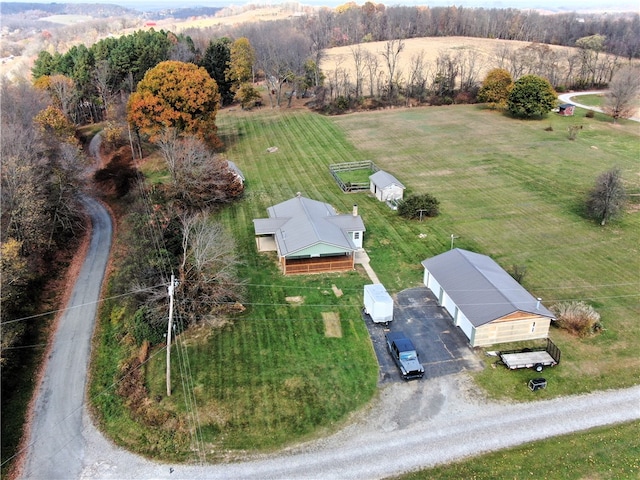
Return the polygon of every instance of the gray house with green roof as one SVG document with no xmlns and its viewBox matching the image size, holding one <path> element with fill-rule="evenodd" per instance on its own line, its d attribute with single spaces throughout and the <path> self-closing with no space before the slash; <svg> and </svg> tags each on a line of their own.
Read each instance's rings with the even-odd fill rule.
<svg viewBox="0 0 640 480">
<path fill-rule="evenodd" d="M 491 258 L 487 256 L 457 248 L 423 261 L 424 273 L 424 284 L 434 293 L 440 305 L 446 309 L 451 316 L 454 324 L 464 332 L 473 347 L 509 342 L 547 338 L 551 321 L 555 319 L 554 315 L 542 305 L 540 299 L 533 296 Z"/>
<path fill-rule="evenodd" d="M 269 218 L 253 219 L 258 251 L 276 251 L 280 265 L 284 274 L 315 273 L 350 270 L 354 269 L 355 252 L 361 248 L 365 226 L 354 205 L 352 213 L 340 214 L 329 204 L 304 197 L 299 194 L 294 198 L 267 208 Z"/>
</svg>

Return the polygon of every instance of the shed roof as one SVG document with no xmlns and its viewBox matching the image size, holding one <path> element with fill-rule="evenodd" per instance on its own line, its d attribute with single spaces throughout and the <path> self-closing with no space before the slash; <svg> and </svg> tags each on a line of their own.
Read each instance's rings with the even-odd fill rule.
<svg viewBox="0 0 640 480">
<path fill-rule="evenodd" d="M 324 244 L 335 248 L 337 252 L 353 251 L 358 250 L 352 240 L 350 232 L 359 231 L 365 231 L 364 223 L 359 215 L 339 215 L 331 205 L 326 203 L 299 196 L 268 208 L 269 219 L 254 219 L 255 234 L 273 234 L 279 247 L 280 254 L 284 256 L 291 255 L 304 249 L 317 244 Z"/>
<path fill-rule="evenodd" d="M 387 186 L 395 185 L 403 189 L 406 187 L 392 175 L 382 170 L 380 170 L 369 176 L 370 181 L 382 189 L 389 187 Z"/>
<path fill-rule="evenodd" d="M 422 265 L 432 274 L 448 295 L 474 326 L 480 326 L 513 313 L 520 311 L 551 318 L 555 318 L 553 314 L 541 304 L 510 275 L 488 256 L 457 248 L 423 261 Z"/>
<path fill-rule="evenodd" d="M 236 174 L 241 180 L 243 183 L 245 180 L 245 178 L 242 172 L 236 164 L 232 161 L 228 160 L 227 162 L 229 170 Z"/>
</svg>

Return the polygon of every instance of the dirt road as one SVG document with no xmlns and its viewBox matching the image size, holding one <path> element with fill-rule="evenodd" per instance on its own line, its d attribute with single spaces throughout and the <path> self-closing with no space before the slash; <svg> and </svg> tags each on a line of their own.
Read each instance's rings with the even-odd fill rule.
<svg viewBox="0 0 640 480">
<path fill-rule="evenodd" d="M 87 370 L 94 325 L 103 277 L 109 256 L 112 228 L 110 217 L 102 205 L 88 197 L 83 197 L 83 203 L 92 223 L 92 235 L 85 259 L 70 298 L 68 308 L 60 318 L 34 406 L 30 426 L 30 431 L 22 477 L 26 479 L 70 479 L 79 477 L 86 444 L 82 432 L 84 427 L 82 418 Z"/>
<path fill-rule="evenodd" d="M 434 381 L 393 384 L 384 388 L 375 404 L 347 427 L 333 436 L 270 455 L 265 455 L 237 463 L 217 465 L 186 465 L 157 464 L 116 448 L 92 429 L 86 430 L 88 446 L 80 479 L 257 479 L 338 479 L 343 480 L 384 478 L 407 471 L 450 462 L 466 457 L 544 438 L 598 426 L 640 418 L 640 387 L 619 391 L 612 391 L 524 404 L 509 405 L 488 401 L 471 389 L 471 385 L 464 373 L 457 376 L 442 377 Z"/>
</svg>

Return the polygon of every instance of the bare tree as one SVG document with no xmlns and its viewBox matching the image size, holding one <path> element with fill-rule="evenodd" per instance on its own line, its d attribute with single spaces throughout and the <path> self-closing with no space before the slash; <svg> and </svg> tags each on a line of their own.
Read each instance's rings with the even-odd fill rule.
<svg viewBox="0 0 640 480">
<path fill-rule="evenodd" d="M 632 66 L 625 66 L 616 73 L 609 84 L 609 89 L 605 96 L 604 105 L 604 111 L 613 118 L 614 122 L 619 118 L 628 118 L 634 115 L 637 110 L 637 101 L 640 94 L 640 69 Z"/>
<path fill-rule="evenodd" d="M 605 36 L 598 34 L 580 38 L 576 42 L 576 47 L 579 48 L 581 62 L 580 81 L 587 85 L 591 86 L 596 84 L 597 65 L 600 54 L 604 49 Z"/>
<path fill-rule="evenodd" d="M 54 102 L 63 112 L 66 116 L 75 120 L 74 111 L 74 105 L 77 98 L 77 92 L 74 83 L 72 79 L 63 75 L 54 75 L 50 77 L 48 89 Z"/>
<path fill-rule="evenodd" d="M 108 60 L 99 60 L 94 69 L 93 76 L 94 84 L 101 100 L 102 106 L 105 112 L 107 112 L 111 103 L 113 96 L 110 85 L 110 79 L 112 75 L 112 70 L 109 64 Z"/>
<path fill-rule="evenodd" d="M 365 52 L 363 60 L 365 68 L 366 69 L 369 83 L 369 91 L 370 97 L 374 97 L 374 88 L 376 85 L 379 69 L 379 57 L 376 55 L 366 50 Z"/>
<path fill-rule="evenodd" d="M 594 187 L 588 194 L 586 205 L 589 214 L 595 219 L 599 221 L 601 225 L 605 225 L 607 221 L 619 215 L 622 211 L 625 205 L 627 197 L 621 177 L 621 172 L 619 168 L 614 168 L 605 172 L 598 176 Z"/>
<path fill-rule="evenodd" d="M 355 97 L 360 98 L 363 94 L 362 89 L 363 91 L 364 64 L 364 52 L 360 44 L 358 44 L 350 48 L 353 57 L 355 70 Z"/>
<path fill-rule="evenodd" d="M 216 204 L 228 202 L 242 195 L 244 187 L 239 179 L 230 169 L 226 160 L 210 151 L 203 141 L 193 136 L 180 137 L 174 129 L 167 129 L 159 138 L 158 145 L 169 170 L 172 181 L 170 191 L 171 195 L 180 203 L 182 207 L 188 210 L 209 208 Z"/>
<path fill-rule="evenodd" d="M 424 51 L 420 51 L 419 53 L 413 55 L 410 61 L 407 85 L 407 96 L 410 97 L 416 98 L 420 101 L 423 100 L 427 90 L 427 85 L 426 64 Z"/>
<path fill-rule="evenodd" d="M 239 262 L 235 253 L 235 245 L 232 237 L 226 233 L 221 225 L 211 221 L 205 213 L 188 214 L 181 217 L 182 235 L 182 260 L 179 272 L 180 282 L 176 294 L 178 311 L 189 324 L 194 324 L 204 320 L 212 320 L 222 312 L 229 311 L 235 303 L 243 299 L 242 286 L 238 279 L 236 269 Z"/>
<path fill-rule="evenodd" d="M 395 82 L 398 64 L 399 55 L 404 49 L 405 44 L 403 40 L 393 39 L 395 40 L 390 40 L 385 43 L 384 49 L 381 53 L 382 57 L 385 59 L 388 73 L 388 82 L 387 86 L 388 90 L 388 96 L 390 100 L 394 98 L 396 93 Z"/>
<path fill-rule="evenodd" d="M 436 95 L 441 97 L 454 95 L 453 94 L 456 88 L 458 78 L 460 71 L 460 65 L 458 57 L 450 55 L 449 52 L 441 51 L 436 60 L 435 69 L 433 73 L 432 86 L 431 88 Z"/>
<path fill-rule="evenodd" d="M 458 59 L 460 78 L 460 90 L 466 92 L 473 90 L 478 85 L 480 72 L 484 65 L 477 50 L 468 49 L 463 52 L 459 52 Z"/>
</svg>

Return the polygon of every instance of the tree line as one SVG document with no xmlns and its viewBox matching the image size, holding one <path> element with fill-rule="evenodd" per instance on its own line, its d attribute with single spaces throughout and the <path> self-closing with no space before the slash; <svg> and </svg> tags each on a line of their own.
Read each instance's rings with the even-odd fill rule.
<svg viewBox="0 0 640 480">
<path fill-rule="evenodd" d="M 413 98 L 420 102 L 441 103 L 464 102 L 474 98 L 480 81 L 478 75 L 481 65 L 477 52 L 442 53 L 432 66 L 417 54 L 411 59 L 409 68 L 402 72 L 397 68 L 398 55 L 402 52 L 404 39 L 419 37 L 456 35 L 527 41 L 532 44 L 521 48 L 503 46 L 494 54 L 498 61 L 494 67 L 507 69 L 515 79 L 523 75 L 534 74 L 547 78 L 557 90 L 601 87 L 607 84 L 621 65 L 640 55 L 640 15 L 590 15 L 564 14 L 548 15 L 512 9 L 470 9 L 459 7 L 386 7 L 368 2 L 361 6 L 349 3 L 333 10 L 321 9 L 314 15 L 275 21 L 192 29 L 177 35 L 167 31 L 140 31 L 118 38 L 110 37 L 88 47 L 84 45 L 75 46 L 65 53 L 40 52 L 32 72 L 35 78 L 60 74 L 73 80 L 75 98 L 69 103 L 73 120 L 77 123 L 102 120 L 114 98 L 132 93 L 146 71 L 162 61 L 175 60 L 194 63 L 205 68 L 218 85 L 223 106 L 231 103 L 235 96 L 229 76 L 231 47 L 240 37 L 248 40 L 253 57 L 249 80 L 264 80 L 272 106 L 279 106 L 297 96 L 313 95 L 320 107 L 332 102 L 349 103 L 364 97 L 397 102 L 399 93 L 404 99 Z M 329 72 L 319 70 L 327 47 L 351 45 L 356 73 L 337 67 Z M 386 41 L 388 46 L 379 56 L 358 47 L 359 42 Z M 547 44 L 578 47 L 573 54 L 561 54 Z M 258 97 L 250 90 L 244 97 L 247 106 Z"/>
</svg>

